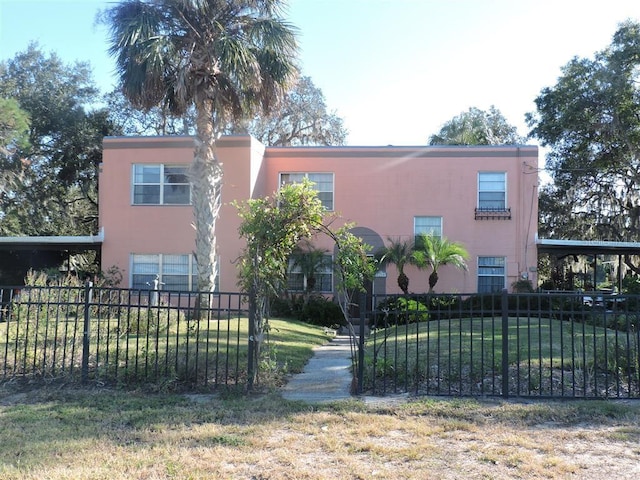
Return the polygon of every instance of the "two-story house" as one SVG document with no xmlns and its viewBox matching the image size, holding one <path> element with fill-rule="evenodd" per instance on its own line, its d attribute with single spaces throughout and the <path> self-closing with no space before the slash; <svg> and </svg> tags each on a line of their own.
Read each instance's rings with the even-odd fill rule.
<svg viewBox="0 0 640 480">
<path fill-rule="evenodd" d="M 234 262 L 243 247 L 238 234 L 239 218 L 232 202 L 271 194 L 283 184 L 307 177 L 312 180 L 326 209 L 340 216 L 342 222 L 356 222 L 355 232 L 376 250 L 391 239 L 410 240 L 420 233 L 432 233 L 463 244 L 470 254 L 467 272 L 446 266 L 439 271 L 438 291 L 467 293 L 497 291 L 522 278 L 529 278 L 535 286 L 537 257 L 536 244 L 537 220 L 538 148 L 534 146 L 300 147 L 266 147 L 249 136 L 226 136 L 217 141 L 217 154 L 224 171 L 223 204 L 216 228 L 220 256 L 219 287 L 221 291 L 236 291 L 237 274 Z M 100 224 L 104 231 L 102 250 L 102 269 L 116 266 L 124 273 L 125 286 L 145 288 L 158 275 L 165 289 L 193 289 L 195 283 L 193 251 L 195 238 L 188 171 L 193 155 L 193 137 L 109 137 L 104 139 L 104 152 L 100 178 Z M 395 266 L 389 266 L 376 276 L 373 288 L 376 293 L 398 293 Z M 429 271 L 421 272 L 409 266 L 410 291 L 426 292 Z M 334 287 L 330 268 L 320 274 L 317 289 L 329 294 Z M 314 246 L 333 254 L 330 239 L 318 239 Z"/>
</svg>

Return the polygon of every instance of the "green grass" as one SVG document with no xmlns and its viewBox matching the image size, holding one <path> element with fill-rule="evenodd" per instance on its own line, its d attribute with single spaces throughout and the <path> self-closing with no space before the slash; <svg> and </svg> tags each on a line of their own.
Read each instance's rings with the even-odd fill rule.
<svg viewBox="0 0 640 480">
<path fill-rule="evenodd" d="M 368 342 L 365 359 L 366 371 L 365 385 L 370 389 L 404 387 L 434 393 L 473 394 L 483 393 L 500 394 L 503 344 L 502 318 L 467 318 L 423 322 L 377 330 Z M 573 392 L 607 393 L 621 382 L 638 392 L 639 349 L 637 332 L 624 332 L 578 323 L 545 318 L 509 318 L 507 328 L 508 363 L 512 393 L 532 393 L 538 395 L 548 395 L 569 389 Z"/>
<path fill-rule="evenodd" d="M 325 329 L 296 320 L 288 319 L 271 319 L 269 322 L 270 327 L 267 340 L 274 348 L 274 355 L 279 364 L 286 364 L 290 373 L 300 373 L 313 354 L 312 349 L 316 346 L 327 343 L 332 336 L 326 333 Z"/>
</svg>

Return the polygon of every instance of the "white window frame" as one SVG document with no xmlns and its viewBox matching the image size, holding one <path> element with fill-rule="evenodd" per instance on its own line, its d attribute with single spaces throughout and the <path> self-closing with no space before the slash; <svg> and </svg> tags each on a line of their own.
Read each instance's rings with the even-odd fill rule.
<svg viewBox="0 0 640 480">
<path fill-rule="evenodd" d="M 313 182 L 313 187 L 318 193 L 323 206 L 328 211 L 335 211 L 335 174 L 332 172 L 299 172 L 287 171 L 279 173 L 279 186 L 295 183 L 299 182 L 302 178 L 306 178 Z M 311 177 L 316 175 L 324 175 L 331 176 L 331 190 L 321 190 L 321 186 L 316 183 Z M 330 206 L 320 194 L 330 194 L 331 198 L 330 200 L 331 204 Z M 287 181 L 283 176 L 293 176 L 300 177 L 292 180 Z M 327 181 L 322 183 L 328 183 Z"/>
<path fill-rule="evenodd" d="M 477 183 L 477 208 L 481 211 L 507 211 L 507 172 L 503 171 L 482 171 L 478 172 Z M 498 200 L 481 200 L 482 193 L 494 193 L 492 194 L 500 193 L 503 195 L 502 206 L 500 207 L 486 205 L 489 203 L 496 203 Z M 496 183 L 502 181 L 503 185 L 503 189 L 483 189 L 481 184 L 491 182 Z M 487 176 L 490 175 L 502 175 L 503 179 L 499 180 L 482 179 L 483 176 Z"/>
<path fill-rule="evenodd" d="M 197 289 L 197 267 L 194 254 L 173 254 L 151 253 L 131 253 L 129 261 L 130 267 L 129 285 L 135 289 L 153 289 L 155 276 L 159 276 L 160 287 L 159 290 L 194 291 Z M 170 257 L 187 257 L 187 272 L 183 273 L 171 271 L 171 265 L 180 265 L 175 263 L 169 263 Z M 167 284 L 168 277 L 181 276 L 186 277 L 186 281 L 187 288 L 175 288 Z M 149 271 L 136 271 L 143 260 L 147 260 L 146 264 L 150 266 Z M 146 276 L 148 280 L 143 283 L 134 282 L 135 275 Z M 216 280 L 216 290 L 217 290 L 219 274 Z"/>
<path fill-rule="evenodd" d="M 477 261 L 477 289 L 478 293 L 496 293 L 500 292 L 505 288 L 506 282 L 507 259 L 503 256 L 478 256 Z M 482 289 L 480 279 L 482 278 L 490 278 L 494 279 L 498 278 L 502 279 L 500 288 L 496 287 L 489 290 Z M 502 261 L 502 265 L 481 265 L 483 259 L 491 259 L 495 260 L 498 259 Z M 481 271 L 481 269 L 492 269 L 490 270 L 485 270 Z M 503 270 L 500 272 L 497 270 Z"/>
<path fill-rule="evenodd" d="M 131 188 L 131 204 L 136 206 L 145 205 L 176 205 L 178 206 L 191 205 L 192 201 L 192 188 L 190 182 L 169 182 L 165 181 L 165 169 L 174 168 L 184 169 L 184 175 L 187 175 L 189 166 L 184 164 L 155 164 L 139 163 L 132 165 Z M 146 186 L 157 186 L 159 190 L 159 201 L 150 203 L 136 202 L 136 187 L 144 187 Z M 167 202 L 165 192 L 171 186 L 188 187 L 188 203 L 183 203 Z M 141 169 L 147 167 L 155 167 L 159 168 L 159 182 L 136 182 L 136 176 L 139 167 Z"/>
<path fill-rule="evenodd" d="M 432 235 L 435 237 L 442 238 L 443 234 L 443 217 L 434 215 L 420 215 L 418 216 L 414 216 L 414 224 L 413 228 L 414 234 L 414 243 L 418 244 L 418 239 L 420 234 Z M 423 228 L 418 225 L 420 219 L 430 219 L 434 225 L 427 225 L 427 228 Z"/>
</svg>

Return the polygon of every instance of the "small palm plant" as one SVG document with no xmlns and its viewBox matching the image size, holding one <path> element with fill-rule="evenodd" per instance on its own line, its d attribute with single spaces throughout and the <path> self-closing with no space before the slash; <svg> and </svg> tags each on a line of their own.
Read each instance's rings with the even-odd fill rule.
<svg viewBox="0 0 640 480">
<path fill-rule="evenodd" d="M 398 275 L 397 282 L 399 287 L 404 294 L 408 296 L 409 279 L 404 270 L 404 266 L 415 263 L 413 255 L 414 245 L 412 241 L 406 240 L 388 238 L 388 245 L 379 250 L 376 254 L 376 258 L 380 266 L 391 264 L 395 265 L 398 271 Z"/>
<path fill-rule="evenodd" d="M 413 261 L 418 268 L 431 268 L 432 272 L 429 277 L 428 281 L 429 285 L 429 292 L 432 292 L 438 280 L 438 270 L 441 266 L 450 265 L 463 270 L 467 270 L 466 260 L 469 255 L 467 251 L 462 244 L 450 241 L 446 238 L 432 235 L 421 234 L 412 255 Z"/>
</svg>

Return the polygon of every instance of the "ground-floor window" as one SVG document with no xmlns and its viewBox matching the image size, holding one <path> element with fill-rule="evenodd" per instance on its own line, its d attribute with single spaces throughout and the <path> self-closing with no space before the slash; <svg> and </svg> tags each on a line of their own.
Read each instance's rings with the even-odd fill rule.
<svg viewBox="0 0 640 480">
<path fill-rule="evenodd" d="M 431 235 L 440 238 L 442 237 L 442 216 L 414 216 L 414 242 L 417 247 L 421 247 L 421 235 Z"/>
<path fill-rule="evenodd" d="M 197 289 L 197 271 L 195 257 L 191 254 L 131 254 L 131 288 L 138 289 L 154 289 L 157 285 L 161 290 L 190 291 Z"/>
<path fill-rule="evenodd" d="M 287 287 L 289 291 L 300 292 L 310 290 L 310 291 L 327 293 L 333 291 L 333 260 L 331 255 L 327 254 L 315 259 L 311 256 L 297 260 L 293 258 L 289 260 L 289 270 L 287 280 Z"/>
<path fill-rule="evenodd" d="M 502 291 L 505 287 L 505 269 L 506 261 L 505 257 L 492 257 L 485 256 L 481 257 L 478 257 L 478 293 L 493 293 Z"/>
</svg>

